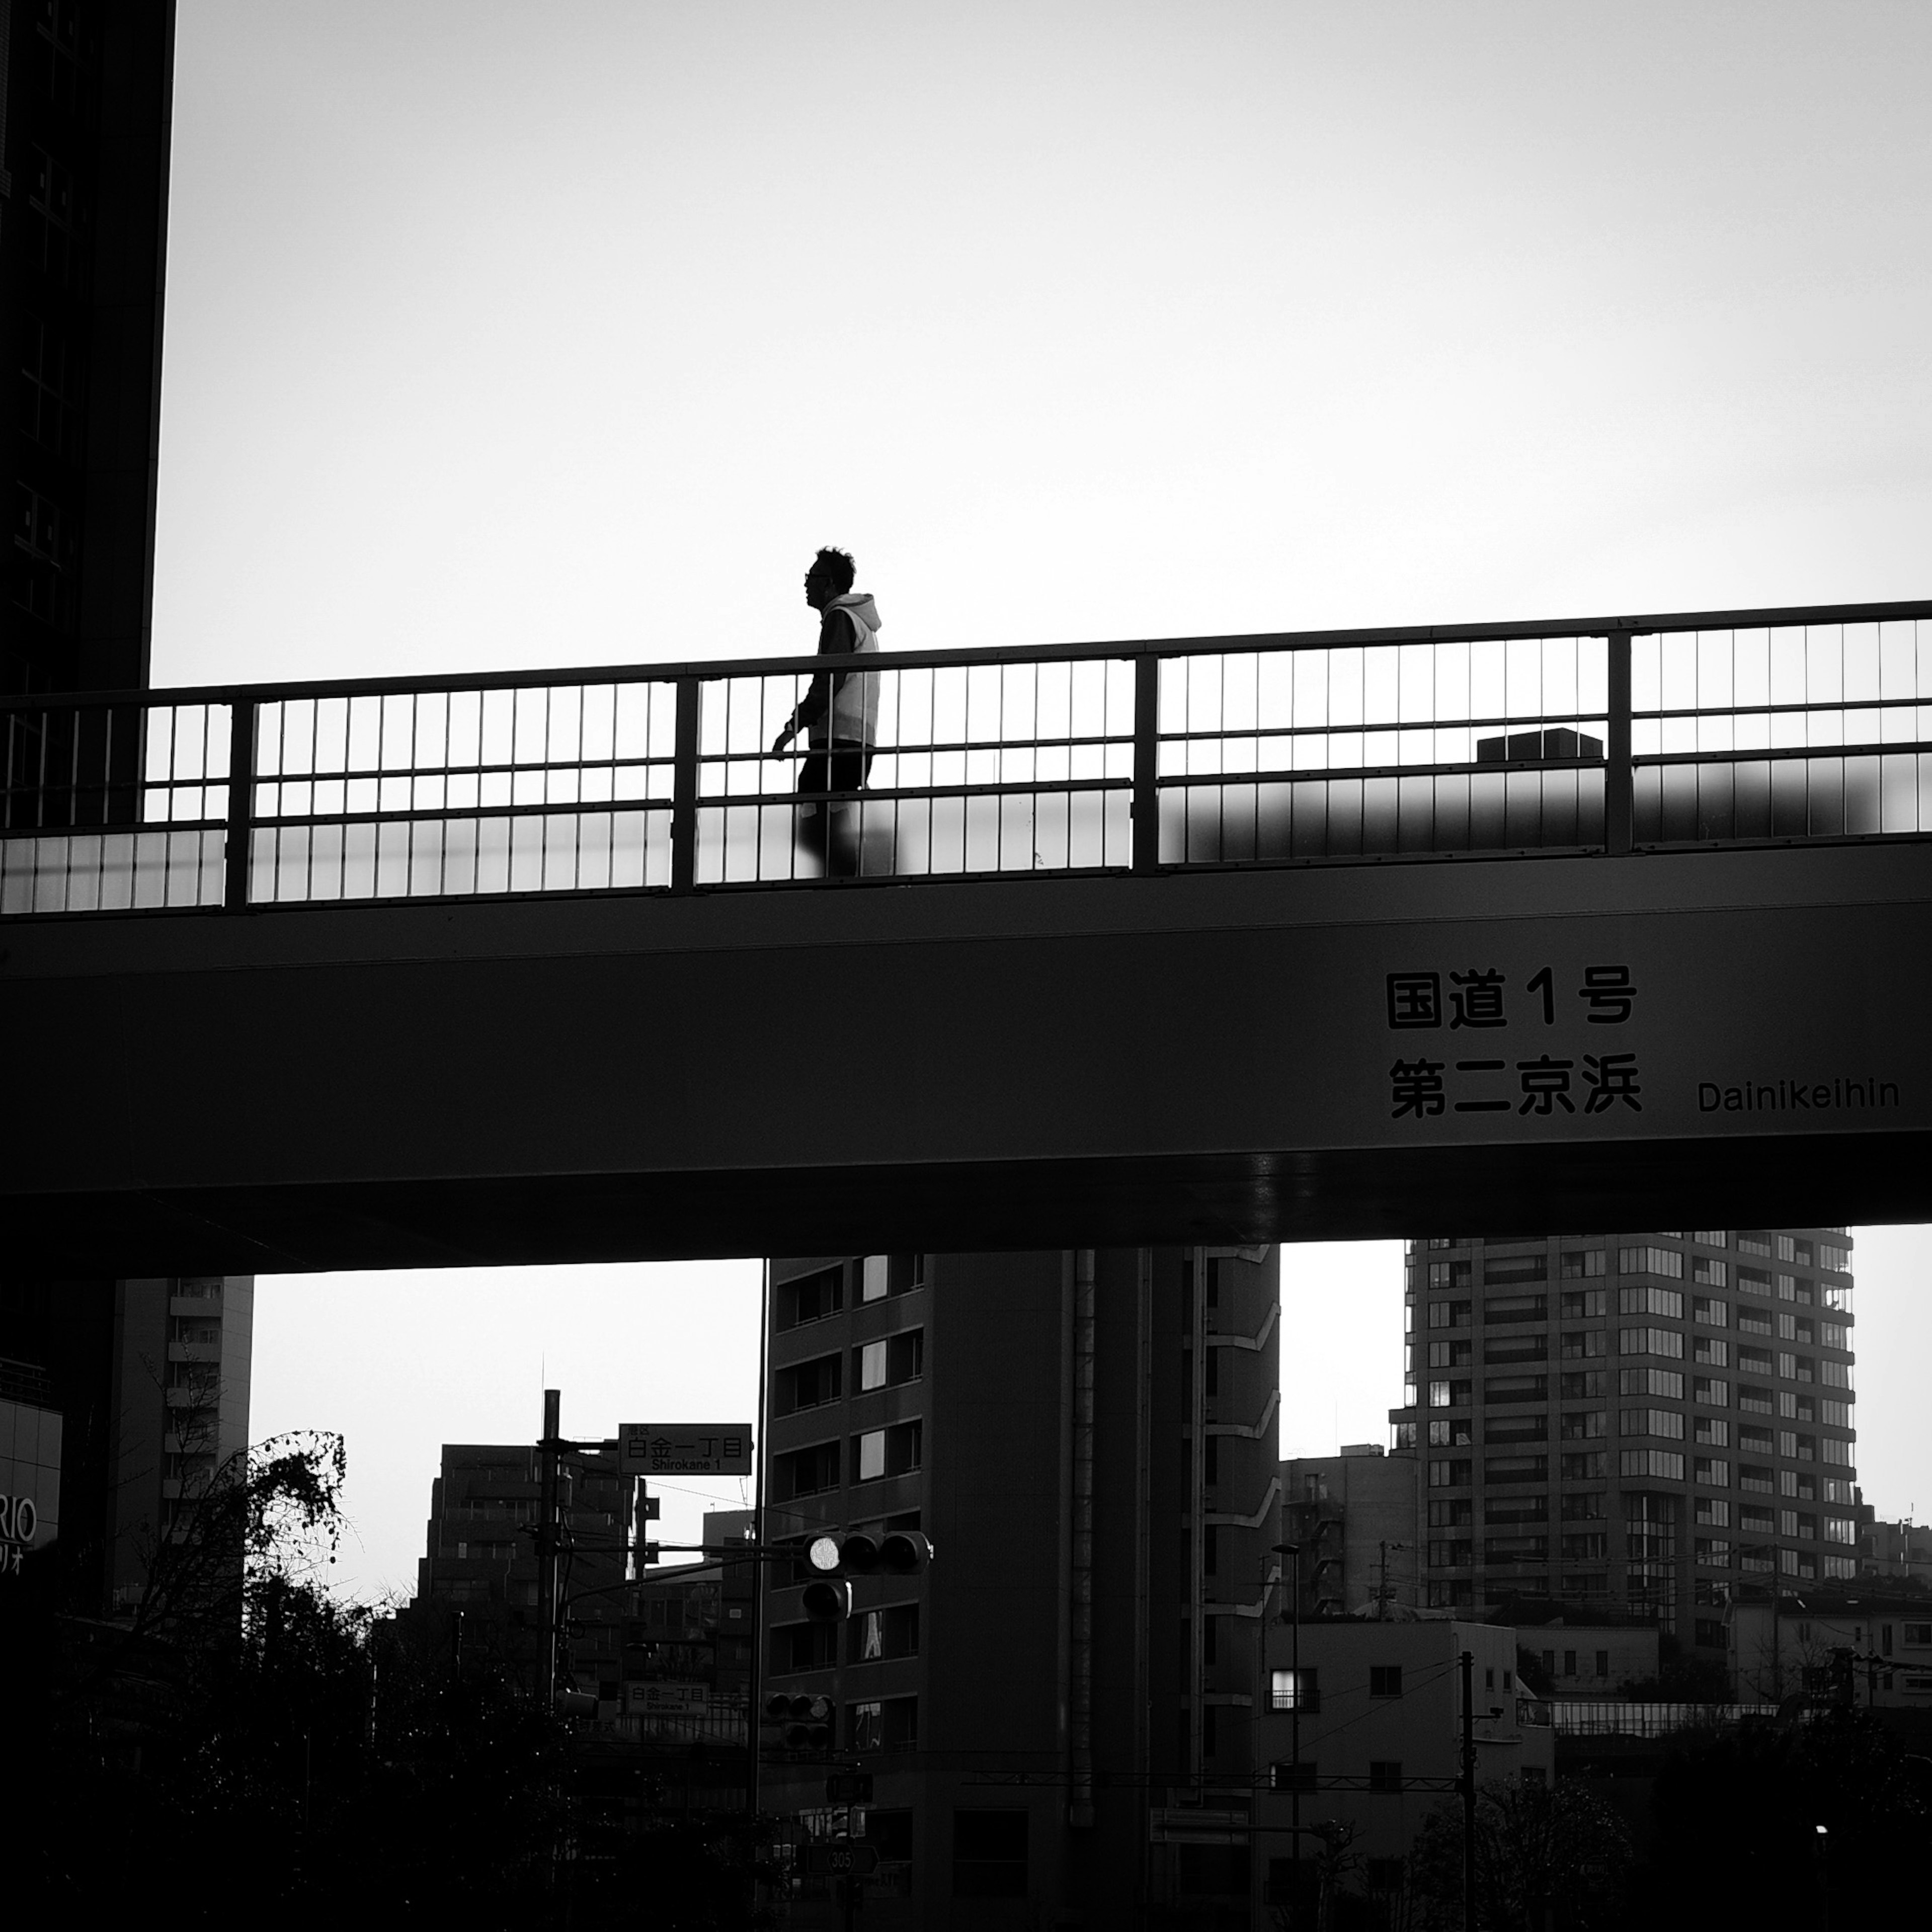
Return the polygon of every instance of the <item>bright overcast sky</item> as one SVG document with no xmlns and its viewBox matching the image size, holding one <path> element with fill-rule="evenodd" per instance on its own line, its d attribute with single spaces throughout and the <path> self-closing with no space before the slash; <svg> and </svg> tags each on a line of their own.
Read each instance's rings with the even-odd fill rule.
<svg viewBox="0 0 1932 1932">
<path fill-rule="evenodd" d="M 729 656 L 812 647 L 799 578 L 818 544 L 853 548 L 891 648 L 1922 596 L 1932 518 L 1932 8 L 1905 4 L 819 4 L 181 0 L 154 668 L 162 683 Z M 693 1285 L 643 1293 L 608 1270 L 591 1280 L 506 1276 L 472 1297 L 339 1283 L 370 1355 L 466 1363 L 464 1400 L 432 1381 L 406 1487 L 410 1546 L 370 1573 L 407 1575 L 439 1440 L 532 1433 L 542 1354 L 658 1375 Z M 1323 1312 L 1313 1411 L 1284 1405 L 1291 1448 L 1380 1434 L 1388 1389 L 1386 1304 L 1358 1294 Z M 1860 1305 L 1867 1492 L 1887 1510 L 1932 1504 L 1932 1448 L 1880 1462 L 1880 1311 L 1915 1365 L 1932 1348 L 1900 1242 L 1895 1288 L 1865 1269 Z M 347 1414 L 310 1322 L 278 1318 L 314 1290 L 263 1285 L 256 1426 Z M 742 1288 L 713 1298 L 720 1336 L 748 1334 Z M 682 1360 L 730 1352 L 687 1323 Z"/>
</svg>

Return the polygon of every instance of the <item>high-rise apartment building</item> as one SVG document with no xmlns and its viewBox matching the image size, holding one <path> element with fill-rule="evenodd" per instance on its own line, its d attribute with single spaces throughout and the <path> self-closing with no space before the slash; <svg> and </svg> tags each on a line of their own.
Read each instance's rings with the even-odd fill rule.
<svg viewBox="0 0 1932 1932">
<path fill-rule="evenodd" d="M 40 1492 L 56 1483 L 58 1507 L 38 1509 L 36 1533 L 25 1547 L 52 1572 L 47 1600 L 82 1616 L 128 1615 L 142 1598 L 152 1552 L 215 1468 L 247 1445 L 250 1390 L 254 1280 L 248 1276 L 134 1279 L 111 1282 L 0 1280 L 0 1372 L 15 1401 L 36 1412 L 15 1424 L 15 1456 L 38 1456 Z"/>
<path fill-rule="evenodd" d="M 476 1667 L 492 1669 L 534 1687 L 542 1653 L 536 1534 L 543 1484 L 540 1452 L 534 1444 L 443 1444 L 414 1600 L 406 1616 L 463 1615 L 461 1645 Z M 632 1573 L 638 1481 L 619 1473 L 614 1450 L 581 1450 L 560 1458 L 558 1478 L 558 1684 L 614 1707 L 622 1695 L 626 1619 L 634 1621 L 634 1606 L 622 1586 Z"/>
<path fill-rule="evenodd" d="M 0 428 L 10 524 L 0 597 L 0 694 L 134 690 L 148 680 L 159 434 L 163 302 L 175 12 L 172 0 L 37 0 L 0 8 L 0 340 L 10 390 Z M 110 1612 L 137 1586 L 146 1538 L 162 1532 L 206 1448 L 183 1438 L 181 1384 L 171 1406 L 163 1385 L 202 1344 L 180 1342 L 172 1324 L 206 1318 L 173 1312 L 185 1282 L 46 1280 L 15 1268 L 0 1230 L 0 1379 L 15 1390 L 15 1461 L 44 1492 L 58 1460 L 58 1510 L 39 1511 L 31 1553 L 58 1569 L 52 1600 L 87 1616 Z M 247 1408 L 246 1278 L 222 1283 L 219 1363 L 226 1389 L 208 1412 L 224 1444 Z M 30 711 L 0 716 L 0 772 L 31 770 L 74 749 L 44 716 Z M 0 832 L 19 829 L 20 802 L 0 792 Z M 31 1024 L 31 994 L 18 988 L 13 1019 Z M 118 740 L 132 770 L 136 734 Z M 132 790 L 109 808 L 132 811 Z"/>
<path fill-rule="evenodd" d="M 11 389 L 0 440 L 11 482 L 5 595 L 0 598 L 0 692 L 130 690 L 147 682 L 158 470 L 162 314 L 175 17 L 172 0 L 37 0 L 0 10 L 0 342 Z"/>
<path fill-rule="evenodd" d="M 250 1406 L 254 1283 L 250 1276 L 130 1280 L 116 1283 L 112 1457 L 104 1561 L 110 1610 L 125 1613 L 139 1603 L 147 1584 L 148 1560 L 158 1539 L 172 1533 L 178 1516 L 193 1510 L 196 1494 L 219 1467 L 247 1449 Z"/>
<path fill-rule="evenodd" d="M 1858 1567 L 1850 1240 L 1844 1228 L 1684 1231 L 1502 1240 L 1460 1235 L 1410 1244 L 1406 1262 L 1404 1406 L 1390 1412 L 1396 1450 L 1420 1459 L 1424 1590 L 1428 1605 L 1448 1609 L 1533 1596 L 1647 1615 L 1696 1652 L 1723 1658 L 1724 1606 L 1758 1585 L 1853 1577 Z"/>
<path fill-rule="evenodd" d="M 859 1579 L 849 1621 L 814 1623 L 805 1612 L 799 1571 L 775 1569 L 764 1606 L 766 1691 L 830 1700 L 836 1761 L 872 1775 L 868 1834 L 882 1857 L 884 1885 L 866 1904 L 868 1924 L 944 1925 L 995 1899 L 1021 1902 L 1042 1923 L 1076 1912 L 1084 1923 L 1204 1928 L 1248 1912 L 1256 1690 L 1277 1514 L 1278 1269 L 1272 1250 L 1181 1249 L 821 1258 L 774 1263 L 765 1541 L 804 1543 L 816 1531 L 919 1529 L 935 1550 L 922 1574 Z M 826 1802 L 826 1759 L 778 1751 L 764 1769 L 764 1803 L 812 1829 L 841 1830 L 845 1813 Z M 802 1926 L 833 1906 L 801 1898 L 793 1922 Z"/>
</svg>

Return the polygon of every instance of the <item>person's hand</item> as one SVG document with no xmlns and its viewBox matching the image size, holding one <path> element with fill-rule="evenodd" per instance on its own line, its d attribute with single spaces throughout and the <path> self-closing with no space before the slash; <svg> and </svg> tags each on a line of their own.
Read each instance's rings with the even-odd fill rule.
<svg viewBox="0 0 1932 1932">
<path fill-rule="evenodd" d="M 796 735 L 796 724 L 794 722 L 787 724 L 778 734 L 772 744 L 771 755 L 776 757 L 782 755 Z"/>
</svg>

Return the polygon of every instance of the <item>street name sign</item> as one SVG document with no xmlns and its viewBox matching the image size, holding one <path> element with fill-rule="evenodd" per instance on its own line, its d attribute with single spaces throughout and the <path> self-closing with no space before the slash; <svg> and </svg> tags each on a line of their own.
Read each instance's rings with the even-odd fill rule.
<svg viewBox="0 0 1932 1932">
<path fill-rule="evenodd" d="M 702 1683 L 658 1682 L 631 1682 L 625 1686 L 626 1709 L 631 1714 L 650 1718 L 702 1718 L 709 1712 L 712 1694 Z"/>
<path fill-rule="evenodd" d="M 753 1473 L 752 1425 L 746 1424 L 626 1424 L 620 1425 L 618 1441 L 620 1473 L 643 1477 L 674 1474 L 748 1475 Z"/>
</svg>

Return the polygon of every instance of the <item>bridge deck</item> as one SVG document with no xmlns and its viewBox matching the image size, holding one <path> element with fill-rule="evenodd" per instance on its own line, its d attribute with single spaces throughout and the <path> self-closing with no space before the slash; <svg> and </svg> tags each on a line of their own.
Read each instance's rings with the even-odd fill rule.
<svg viewBox="0 0 1932 1932">
<path fill-rule="evenodd" d="M 20 1264 L 57 1272 L 178 1272 L 928 1246 L 1354 1235 L 1436 1229 L 1654 1226 L 1672 1218 L 1841 1221 L 1932 1216 L 1932 1040 L 1922 987 L 1932 929 L 1932 605 L 1306 639 L 1236 639 L 870 660 L 881 726 L 868 782 L 849 800 L 856 879 L 812 878 L 790 762 L 768 754 L 812 662 L 14 704 L 0 870 L 12 1074 L 0 1182 Z"/>
</svg>

